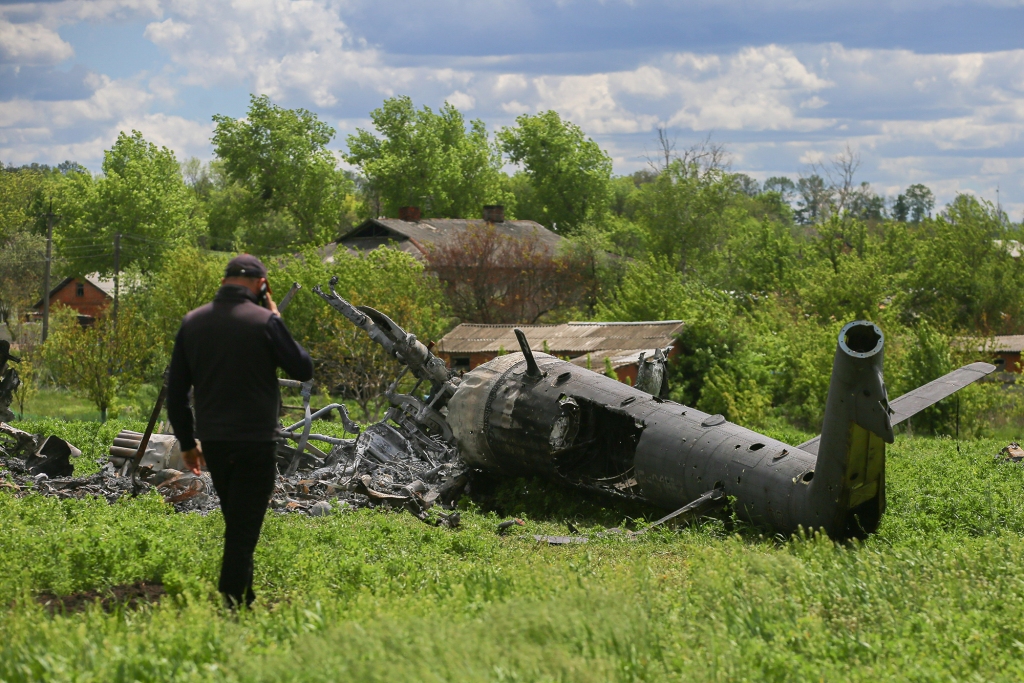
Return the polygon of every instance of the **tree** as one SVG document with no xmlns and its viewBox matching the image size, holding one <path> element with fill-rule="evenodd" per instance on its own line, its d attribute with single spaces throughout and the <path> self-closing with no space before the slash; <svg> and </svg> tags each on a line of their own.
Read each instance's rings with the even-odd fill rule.
<svg viewBox="0 0 1024 683">
<path fill-rule="evenodd" d="M 931 212 L 934 207 L 934 196 L 929 188 L 921 184 L 914 184 L 907 188 L 906 192 L 898 195 L 893 207 L 893 216 L 900 221 L 910 221 L 919 224 L 923 219 L 931 217 Z"/>
<path fill-rule="evenodd" d="M 204 201 L 208 200 L 214 183 L 209 164 L 205 164 L 196 157 L 191 157 L 181 164 L 181 171 L 184 182 L 192 191 L 198 201 Z"/>
<path fill-rule="evenodd" d="M 628 265 L 620 286 L 601 300 L 595 313 L 595 319 L 607 321 L 644 321 L 678 319 L 686 319 L 690 310 L 689 303 L 692 297 L 692 293 L 673 263 L 666 258 L 652 257 L 646 260 L 633 262 Z"/>
<path fill-rule="evenodd" d="M 996 241 L 1008 239 L 999 210 L 989 202 L 962 193 L 956 197 L 938 218 L 923 220 L 916 230 L 918 234 L 914 244 L 914 259 L 907 283 L 908 310 L 914 314 L 926 316 L 944 331 L 975 329 L 987 334 L 1019 330 L 1024 322 L 1024 266 Z"/>
<path fill-rule="evenodd" d="M 801 177 L 797 183 L 797 191 L 799 195 L 798 204 L 795 216 L 798 222 L 808 225 L 814 225 L 826 219 L 832 212 L 834 193 L 832 189 L 828 186 L 820 175 L 814 174 L 807 177 Z"/>
<path fill-rule="evenodd" d="M 217 114 L 213 118 L 216 125 L 212 140 L 216 154 L 222 162 L 225 176 L 240 188 L 240 216 L 258 231 L 262 225 L 284 223 L 289 239 L 277 244 L 278 249 L 294 244 L 321 244 L 337 237 L 340 229 L 346 197 L 352 193 L 352 184 L 339 168 L 332 152 L 326 147 L 335 135 L 335 130 L 306 109 L 285 109 L 271 103 L 268 97 L 252 95 L 246 119 L 239 119 Z"/>
<path fill-rule="evenodd" d="M 28 402 L 35 397 L 38 392 L 38 380 L 37 376 L 38 372 L 33 362 L 31 355 L 22 351 L 21 356 L 21 360 L 17 367 L 18 376 L 20 381 L 18 387 L 14 390 L 13 395 L 14 401 L 18 407 L 18 413 L 19 419 L 25 419 L 25 407 Z"/>
<path fill-rule="evenodd" d="M 516 126 L 501 130 L 497 136 L 501 147 L 511 163 L 521 165 L 534 190 L 539 214 L 525 215 L 521 210 L 517 215 L 535 220 L 561 233 L 572 234 L 582 225 L 600 223 L 608 210 L 611 198 L 610 187 L 612 164 L 610 157 L 576 125 L 568 121 L 563 121 L 556 111 L 549 111 L 536 115 L 521 115 L 516 120 Z"/>
<path fill-rule="evenodd" d="M 461 113 L 447 102 L 436 115 L 428 106 L 416 111 L 411 98 L 402 96 L 385 100 L 382 106 L 370 113 L 373 126 L 381 138 L 361 129 L 347 138 L 349 151 L 345 160 L 359 167 L 367 181 L 367 189 L 375 215 L 396 216 L 401 206 L 420 206 L 428 216 L 456 218 L 480 217 L 484 204 L 507 204 L 512 196 L 503 189 L 500 154 L 490 141 L 484 122 L 471 120 L 468 129 Z"/>
<path fill-rule="evenodd" d="M 789 225 L 774 220 L 749 218 L 742 221 L 737 221 L 723 248 L 722 274 L 719 279 L 725 288 L 759 295 L 770 293 L 782 295 L 792 292 L 798 277 L 798 267 L 797 262 L 798 250 Z"/>
<path fill-rule="evenodd" d="M 542 243 L 536 232 L 524 237 L 515 237 L 499 233 L 493 225 L 465 232 L 457 239 L 434 245 L 427 253 L 427 265 L 437 276 L 446 295 L 453 314 L 463 322 L 491 324 L 536 323 L 539 319 L 557 309 L 567 308 L 582 300 L 588 289 L 586 264 L 556 253 Z"/>
<path fill-rule="evenodd" d="M 4 167 L 0 163 L 0 241 L 5 241 L 17 234 L 32 230 L 37 223 L 36 208 L 33 202 L 53 175 L 48 168 L 26 168 Z"/>
<path fill-rule="evenodd" d="M 196 201 L 183 181 L 178 163 L 172 151 L 147 142 L 139 131 L 133 131 L 131 135 L 120 133 L 113 147 L 104 153 L 103 176 L 95 181 L 86 174 L 72 173 L 62 183 L 59 212 L 62 217 L 55 230 L 56 249 L 66 262 L 69 271 L 78 275 L 96 271 L 108 275 L 114 271 L 115 239 L 120 234 L 120 269 L 135 266 L 145 271 L 156 268 L 163 253 L 179 239 L 194 239 L 202 226 L 195 216 Z"/>
<path fill-rule="evenodd" d="M 128 298 L 129 303 L 152 330 L 153 344 L 169 359 L 176 333 L 184 316 L 190 311 L 212 300 L 220 285 L 227 259 L 226 255 L 208 254 L 189 244 L 181 244 L 165 256 L 158 270 L 150 274 L 145 283 L 130 294 Z"/>
<path fill-rule="evenodd" d="M 22 312 L 30 306 L 40 297 L 45 261 L 45 238 L 27 231 L 21 230 L 10 235 L 0 247 L 0 320 L 6 323 L 11 334 L 16 335 L 12 326 L 18 324 Z"/>
<path fill-rule="evenodd" d="M 856 191 L 852 194 L 848 204 L 848 211 L 854 218 L 864 221 L 871 220 L 878 221 L 886 217 L 885 199 L 874 192 L 869 183 L 863 181 Z"/>
<path fill-rule="evenodd" d="M 738 191 L 749 197 L 757 197 L 761 192 L 761 185 L 753 178 L 745 174 L 739 173 L 731 175 L 733 181 L 736 185 Z"/>
<path fill-rule="evenodd" d="M 783 201 L 790 204 L 796 196 L 797 192 L 797 186 L 790 178 L 782 176 L 774 176 L 767 179 L 763 185 L 763 193 L 777 193 Z"/>
<path fill-rule="evenodd" d="M 830 198 L 829 207 L 831 213 L 841 216 L 851 208 L 851 203 L 858 191 L 854 178 L 861 163 L 859 155 L 847 144 L 843 150 L 826 163 L 812 163 L 812 170 L 815 176 L 823 177 L 828 189 Z M 827 214 L 821 213 L 819 218 L 827 218 Z"/>
<path fill-rule="evenodd" d="M 106 421 L 108 410 L 117 396 L 129 393 L 138 387 L 151 370 L 154 355 L 144 322 L 131 307 L 123 306 L 116 320 L 110 315 L 101 314 L 90 327 L 80 325 L 74 312 L 61 306 L 56 312 L 53 331 L 42 347 L 42 354 L 47 367 L 58 384 L 64 386 L 92 402 L 100 413 L 101 420 Z"/>
<path fill-rule="evenodd" d="M 669 259 L 681 271 L 693 270 L 700 264 L 707 264 L 707 258 L 724 239 L 728 222 L 726 212 L 736 195 L 735 186 L 721 167 L 702 168 L 698 162 L 686 162 L 681 158 L 675 160 L 650 183 L 640 187 L 635 197 L 635 220 L 645 233 L 648 248 L 652 254 Z"/>
</svg>

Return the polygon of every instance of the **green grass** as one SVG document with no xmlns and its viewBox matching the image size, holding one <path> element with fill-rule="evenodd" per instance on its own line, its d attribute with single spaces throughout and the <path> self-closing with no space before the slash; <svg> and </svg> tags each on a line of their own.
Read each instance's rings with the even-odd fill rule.
<svg viewBox="0 0 1024 683">
<path fill-rule="evenodd" d="M 1024 670 L 1024 467 L 994 460 L 1002 441 L 955 442 L 949 439 L 902 438 L 888 453 L 889 508 L 879 533 L 861 544 L 837 545 L 823 538 L 777 539 L 739 525 L 730 533 L 717 521 L 678 532 L 657 532 L 634 542 L 612 537 L 569 548 L 540 546 L 531 533 L 564 533 L 567 517 L 592 531 L 645 513 L 539 482 L 507 482 L 464 501 L 463 528 L 454 532 L 425 525 L 407 514 L 366 510 L 316 518 L 271 515 L 257 553 L 257 609 L 235 618 L 221 611 L 214 592 L 220 549 L 221 517 L 175 514 L 154 495 L 117 503 L 0 496 L 0 604 L 10 606 L 0 617 L 0 680 L 476 681 L 799 680 L 1020 680 Z M 70 592 L 138 580 L 162 580 L 172 595 L 156 607 L 107 614 L 98 609 L 52 618 L 32 601 L 37 591 Z M 121 425 L 53 422 L 27 426 L 59 431 L 95 457 Z M 522 516 L 528 524 L 503 538 L 493 532 L 505 513 Z"/>
<path fill-rule="evenodd" d="M 65 420 L 90 421 L 98 421 L 100 416 L 99 411 L 88 401 L 66 391 L 57 389 L 41 388 L 30 400 L 26 402 L 23 419 L 35 420 L 50 418 Z M 18 414 L 18 407 L 16 403 L 11 409 Z"/>
</svg>

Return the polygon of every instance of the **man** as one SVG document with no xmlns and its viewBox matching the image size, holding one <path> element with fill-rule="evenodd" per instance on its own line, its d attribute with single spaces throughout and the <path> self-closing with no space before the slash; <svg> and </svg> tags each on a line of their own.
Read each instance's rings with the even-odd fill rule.
<svg viewBox="0 0 1024 683">
<path fill-rule="evenodd" d="M 277 476 L 275 453 L 278 426 L 279 392 L 276 369 L 281 368 L 293 378 L 304 382 L 312 377 L 313 367 L 309 355 L 291 336 L 280 317 L 269 288 L 266 267 L 255 257 L 244 253 L 229 261 L 222 284 L 212 302 L 187 313 L 177 334 L 169 372 L 167 410 L 187 466 L 196 476 L 206 464 L 220 500 L 225 523 L 225 539 L 219 587 L 229 606 L 250 605 L 255 597 L 252 587 L 254 551 Z M 189 407 L 188 392 L 194 387 L 195 421 Z"/>
</svg>

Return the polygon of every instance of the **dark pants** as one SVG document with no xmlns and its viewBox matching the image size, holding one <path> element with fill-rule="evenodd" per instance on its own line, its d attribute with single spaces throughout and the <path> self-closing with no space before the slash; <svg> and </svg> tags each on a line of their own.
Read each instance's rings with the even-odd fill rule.
<svg viewBox="0 0 1024 683">
<path fill-rule="evenodd" d="M 276 483 L 277 473 L 274 454 L 276 447 L 275 442 L 203 441 L 202 450 L 220 502 L 225 524 L 225 539 L 221 571 L 218 589 L 225 597 L 230 605 L 251 604 L 255 597 L 252 587 L 253 575 L 253 557 L 266 511 Z"/>
</svg>

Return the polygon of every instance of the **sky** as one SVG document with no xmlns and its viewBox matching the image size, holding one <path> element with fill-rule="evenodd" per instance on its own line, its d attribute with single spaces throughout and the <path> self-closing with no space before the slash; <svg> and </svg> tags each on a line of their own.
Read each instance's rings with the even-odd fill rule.
<svg viewBox="0 0 1024 683">
<path fill-rule="evenodd" d="M 0 1 L 0 162 L 14 164 L 77 161 L 96 172 L 119 131 L 140 130 L 149 140 L 172 148 L 179 158 L 211 159 L 212 115 L 244 116 L 251 93 L 266 94 L 280 106 L 309 108 L 339 131 L 331 147 L 343 152 L 347 134 L 370 126 L 369 112 L 393 95 L 410 95 L 416 105 L 437 109 L 446 101 L 494 129 L 514 124 L 516 116 L 553 109 L 578 125 L 612 155 L 616 174 L 644 168 L 657 153 L 657 130 L 664 127 L 680 151 L 708 137 L 729 152 L 732 170 L 762 180 L 780 174 L 795 179 L 850 147 L 861 161 L 857 177 L 891 199 L 914 182 L 930 186 L 942 206 L 962 191 L 997 201 L 1015 222 L 1024 220 L 1024 0 L 761 0 L 257 0 L 59 0 L 35 2 Z"/>
</svg>

